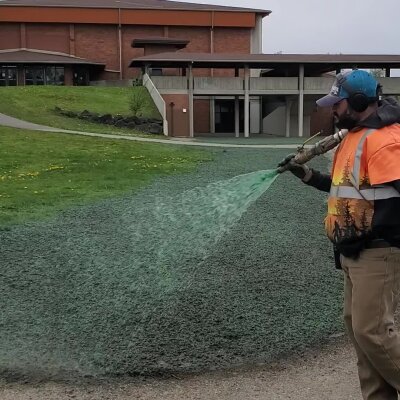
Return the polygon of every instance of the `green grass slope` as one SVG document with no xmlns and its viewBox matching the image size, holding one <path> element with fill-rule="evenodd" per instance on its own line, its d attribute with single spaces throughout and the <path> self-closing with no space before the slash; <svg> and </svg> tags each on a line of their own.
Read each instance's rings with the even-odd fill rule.
<svg viewBox="0 0 400 400">
<path fill-rule="evenodd" d="M 112 197 L 128 191 L 137 190 L 156 178 L 162 175 L 191 170 L 199 161 L 211 159 L 208 152 L 173 146 L 70 135 L 26 131 L 0 127 L 0 227 L 21 222 L 27 219 L 36 219 L 51 215 L 74 204 L 82 204 L 103 198 Z"/>
<path fill-rule="evenodd" d="M 160 118 L 159 114 L 147 91 L 144 87 L 128 87 L 124 88 L 104 87 L 38 86 L 22 86 L 18 87 L 0 87 L 0 112 L 27 121 L 56 128 L 105 133 L 111 133 L 134 134 L 139 132 L 128 129 L 122 129 L 58 115 L 54 111 L 55 107 L 71 111 L 80 111 L 87 110 L 101 114 L 112 113 L 110 114 L 130 115 L 129 104 L 130 96 L 134 91 L 140 93 L 146 106 L 143 113 L 145 117 Z"/>
</svg>

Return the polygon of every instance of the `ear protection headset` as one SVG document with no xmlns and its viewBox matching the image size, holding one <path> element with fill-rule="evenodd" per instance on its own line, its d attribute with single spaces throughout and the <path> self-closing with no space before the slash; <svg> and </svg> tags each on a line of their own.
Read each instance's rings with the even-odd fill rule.
<svg viewBox="0 0 400 400">
<path fill-rule="evenodd" d="M 347 99 L 348 103 L 353 110 L 357 112 L 362 112 L 366 110 L 371 103 L 378 101 L 382 93 L 382 86 L 378 83 L 376 90 L 376 96 L 371 98 L 367 96 L 362 92 L 354 90 L 347 82 L 346 76 L 339 74 L 337 77 L 337 81 L 339 85 L 343 87 L 349 95 Z"/>
</svg>

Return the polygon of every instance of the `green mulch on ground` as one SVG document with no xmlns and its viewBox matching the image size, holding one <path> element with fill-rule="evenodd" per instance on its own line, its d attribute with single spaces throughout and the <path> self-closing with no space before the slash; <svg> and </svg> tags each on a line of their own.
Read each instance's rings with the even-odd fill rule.
<svg viewBox="0 0 400 400">
<path fill-rule="evenodd" d="M 126 87 L 122 88 L 106 87 L 34 86 L 23 86 L 19 87 L 0 87 L 0 112 L 10 116 L 34 123 L 57 128 L 90 132 L 122 134 L 139 134 L 138 131 L 89 122 L 83 120 L 57 115 L 54 110 L 55 106 L 67 111 L 81 111 L 86 110 L 97 113 L 130 116 L 130 111 L 129 107 L 130 97 L 134 91 L 140 93 L 146 106 L 143 110 L 143 116 L 151 118 L 161 118 L 145 87 Z"/>
<path fill-rule="evenodd" d="M 0 290 L 2 316 L 0 320 L 0 372 L 10 379 L 38 374 L 49 376 L 60 375 L 69 378 L 73 375 L 141 375 L 218 369 L 266 362 L 323 343 L 329 335 L 342 330 L 341 317 L 342 275 L 334 269 L 331 247 L 324 234 L 323 220 L 326 209 L 326 195 L 306 186 L 289 173 L 280 176 L 266 193 L 251 206 L 236 225 L 200 257 L 197 251 L 204 244 L 194 236 L 175 229 L 180 226 L 180 204 L 191 205 L 196 216 L 196 196 L 184 197 L 186 191 L 204 187 L 208 184 L 257 170 L 274 168 L 288 150 L 222 149 L 213 151 L 213 161 L 202 163 L 189 173 L 164 176 L 137 192 L 95 202 L 91 205 L 72 208 L 47 221 L 16 225 L 0 232 L 1 285 Z M 328 170 L 328 160 L 321 158 L 313 161 L 313 167 Z M 107 156 L 115 150 L 111 145 L 109 150 L 99 150 L 105 167 Z M 87 145 L 96 146 L 97 140 L 90 139 Z M 129 173 L 119 169 L 119 174 Z"/>
<path fill-rule="evenodd" d="M 210 159 L 209 154 L 203 151 L 173 146 L 126 141 L 111 140 L 62 134 L 43 133 L 0 127 L 0 226 L 9 225 L 32 218 L 36 219 L 51 215 L 57 211 L 77 203 L 81 204 L 103 198 L 114 196 L 143 187 L 157 176 L 191 170 L 200 161 Z"/>
</svg>

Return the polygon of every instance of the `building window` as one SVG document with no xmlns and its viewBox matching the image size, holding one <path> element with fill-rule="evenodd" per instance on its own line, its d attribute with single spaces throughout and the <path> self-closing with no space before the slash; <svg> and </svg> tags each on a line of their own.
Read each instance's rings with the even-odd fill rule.
<svg viewBox="0 0 400 400">
<path fill-rule="evenodd" d="M 75 68 L 73 74 L 73 85 L 76 86 L 87 86 L 89 83 L 89 73 L 87 69 L 85 68 Z"/>
<path fill-rule="evenodd" d="M 3 66 L 5 67 L 0 67 L 0 86 L 16 86 L 17 84 L 17 68 L 15 67 L 7 67 Z"/>
<path fill-rule="evenodd" d="M 64 85 L 64 67 L 48 66 L 45 69 L 45 75 L 46 85 Z"/>
<path fill-rule="evenodd" d="M 25 85 L 64 85 L 64 67 L 53 66 L 39 67 L 29 67 L 25 68 Z"/>
<path fill-rule="evenodd" d="M 30 67 L 25 69 L 25 85 L 44 85 L 44 71 L 43 67 Z"/>
</svg>

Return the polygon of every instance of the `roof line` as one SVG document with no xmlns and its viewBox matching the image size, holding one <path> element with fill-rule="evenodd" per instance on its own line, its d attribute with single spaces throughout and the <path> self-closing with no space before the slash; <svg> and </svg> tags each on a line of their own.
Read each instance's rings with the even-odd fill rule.
<svg viewBox="0 0 400 400">
<path fill-rule="evenodd" d="M 74 60 L 82 62 L 82 64 L 89 64 L 94 65 L 105 66 L 105 64 L 100 62 L 94 61 L 80 57 L 79 57 L 65 53 L 59 52 L 55 52 L 42 50 L 25 48 L 16 48 L 12 49 L 8 49 L 0 50 L 0 55 L 16 53 L 24 51 L 28 53 L 39 54 L 46 56 L 46 55 L 51 56 L 68 58 L 71 63 L 73 59 Z M 43 60 L 37 61 L 30 61 L 37 63 L 47 62 Z M 51 62 L 56 63 L 64 63 L 61 61 L 52 60 Z M 16 60 L 11 60 L 11 62 L 15 62 L 17 63 L 21 61 Z M 2 62 L 7 62 L 6 60 Z"/>
<path fill-rule="evenodd" d="M 87 61 L 87 59 L 80 57 L 75 56 L 67 53 L 58 52 L 43 50 L 29 48 L 21 47 L 22 48 L 4 49 L 0 50 L 0 53 L 7 53 L 19 51 L 26 51 L 36 53 L 54 55 L 65 56 L 79 60 L 82 60 Z"/>
<path fill-rule="evenodd" d="M 255 9 L 235 7 L 222 6 L 216 6 L 221 8 L 211 8 L 191 9 L 183 6 L 179 7 L 160 7 L 156 6 L 148 7 L 143 6 L 123 7 L 115 7 L 83 5 L 71 5 L 65 4 L 59 5 L 51 4 L 53 5 L 45 4 L 12 4 L 4 2 L 0 0 L 0 7 L 30 7 L 53 8 L 65 8 L 98 9 L 116 9 L 139 10 L 178 11 L 214 12 L 232 12 L 237 13 L 242 12 L 261 14 L 267 16 L 273 12 L 270 10 Z M 192 4 L 199 4 L 197 3 L 189 3 Z M 199 5 L 205 5 L 204 3 Z M 227 7 L 224 9 L 221 7 Z"/>
</svg>

